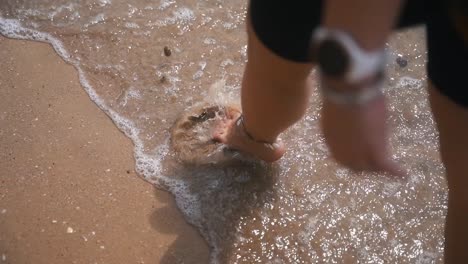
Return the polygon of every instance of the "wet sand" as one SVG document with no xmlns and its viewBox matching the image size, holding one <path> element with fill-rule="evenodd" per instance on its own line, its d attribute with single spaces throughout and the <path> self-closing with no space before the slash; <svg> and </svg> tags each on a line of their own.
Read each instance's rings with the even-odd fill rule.
<svg viewBox="0 0 468 264">
<path fill-rule="evenodd" d="M 118 130 L 107 116 L 93 104 L 78 82 L 76 71 L 61 60 L 47 44 L 6 39 L 0 36 L 0 166 L 0 263 L 208 263 L 208 247 L 196 230 L 184 221 L 171 196 L 139 178 L 135 173 L 131 142 Z"/>
</svg>

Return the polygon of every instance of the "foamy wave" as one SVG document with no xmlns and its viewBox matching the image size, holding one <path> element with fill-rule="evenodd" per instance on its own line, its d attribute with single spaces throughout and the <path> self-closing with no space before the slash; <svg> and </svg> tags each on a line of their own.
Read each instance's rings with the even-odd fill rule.
<svg viewBox="0 0 468 264">
<path fill-rule="evenodd" d="M 175 186 L 176 184 L 170 181 L 162 181 L 157 178 L 161 173 L 161 159 L 168 153 L 168 140 L 156 150 L 153 155 L 144 154 L 144 147 L 143 142 L 139 137 L 140 131 L 132 121 L 120 115 L 109 107 L 97 93 L 90 83 L 85 74 L 78 61 L 73 59 L 60 40 L 47 33 L 23 27 L 19 20 L 0 17 L 0 34 L 10 38 L 39 41 L 51 44 L 58 55 L 65 61 L 75 67 L 78 72 L 80 83 L 85 90 L 92 101 L 111 118 L 114 123 L 125 135 L 131 139 L 134 145 L 134 157 L 136 161 L 136 171 L 145 177 L 149 181 L 160 186 Z"/>
<path fill-rule="evenodd" d="M 54 37 L 47 33 L 41 32 L 23 27 L 19 21 L 15 19 L 7 19 L 0 16 L 0 34 L 11 38 L 27 40 L 32 40 L 50 43 L 58 54 L 66 61 L 74 65 L 75 66 L 76 62 L 71 59 L 69 53 L 65 49 L 60 41 Z"/>
<path fill-rule="evenodd" d="M 188 24 L 194 20 L 195 20 L 195 16 L 194 11 L 190 9 L 185 7 L 181 7 L 172 12 L 172 16 L 166 18 L 158 22 L 161 25 L 184 24 Z"/>
<path fill-rule="evenodd" d="M 30 20 L 26 29 L 18 20 L 0 18 L 0 34 L 13 38 L 34 40 L 50 43 L 61 57 L 77 69 L 81 84 L 91 98 L 133 142 L 136 171 L 148 181 L 171 192 L 187 221 L 195 225 L 211 247 L 211 263 L 308 263 L 312 262 L 339 263 L 344 256 L 355 256 L 358 263 L 383 262 L 433 263 L 440 258 L 443 246 L 442 232 L 446 200 L 443 169 L 435 155 L 424 156 L 424 153 L 435 153 L 437 138 L 422 85 L 422 81 L 410 69 L 417 64 L 408 65 L 407 69 L 391 76 L 390 100 L 391 120 L 397 129 L 394 138 L 395 148 L 400 154 L 392 157 L 410 167 L 411 175 L 408 181 L 396 183 L 369 175 L 356 176 L 351 171 L 339 168 L 328 160 L 329 153 L 318 127 L 320 104 L 316 90 L 307 116 L 284 135 L 290 149 L 277 168 L 255 164 L 243 164 L 239 166 L 201 166 L 197 168 L 178 166 L 175 154 L 169 151 L 169 137 L 159 145 L 153 145 L 155 139 L 168 134 L 168 123 L 177 115 L 173 111 L 196 106 L 200 97 L 208 98 L 218 105 L 228 105 L 239 98 L 239 86 L 247 53 L 242 30 L 232 31 L 230 22 L 218 19 L 228 15 L 230 21 L 235 17 L 243 17 L 243 7 L 219 9 L 216 3 L 191 8 L 179 7 L 184 1 L 160 0 L 160 4 L 145 6 L 145 21 L 133 6 L 116 6 L 113 12 L 104 12 L 107 24 L 95 28 L 84 48 L 93 47 L 95 42 L 99 47 L 120 47 L 133 46 L 132 53 L 117 53 L 110 49 L 111 59 L 95 57 L 95 52 L 85 52 L 81 62 L 69 55 L 75 56 L 66 39 L 62 42 L 53 35 L 31 29 L 35 19 Z M 92 86 L 92 73 L 102 71 L 106 73 L 117 74 L 126 80 L 101 92 L 101 86 Z M 96 16 L 98 10 L 94 10 L 71 29 L 60 25 L 60 32 L 77 32 L 77 28 Z M 41 13 L 37 28 L 53 25 L 50 32 L 57 28 L 57 23 L 43 20 L 49 14 L 46 7 L 45 15 Z M 164 56 L 161 48 L 167 44 L 176 52 L 170 57 Z M 145 102 L 151 106 L 133 113 L 133 106 L 142 106 Z M 100 6 L 112 5 L 110 0 L 100 0 Z M 393 234 L 392 250 L 388 248 L 389 234 Z M 118 33 L 117 42 L 106 33 Z M 120 110 L 128 99 L 129 109 Z M 118 104 L 107 103 L 107 91 L 112 101 Z M 222 79 L 206 89 L 215 78 Z M 91 73 L 83 66 L 90 63 Z M 158 49 L 150 49 L 155 43 L 159 43 Z M 114 55 L 123 55 L 117 61 Z M 403 114 L 403 119 L 395 114 Z"/>
<path fill-rule="evenodd" d="M 189 184 L 182 180 L 162 175 L 162 159 L 169 153 L 169 137 L 165 142 L 149 153 L 144 151 L 144 143 L 140 137 L 140 131 L 136 126 L 132 120 L 124 117 L 109 107 L 97 93 L 90 83 L 84 71 L 81 67 L 79 61 L 75 60 L 71 57 L 61 41 L 49 34 L 35 30 L 26 28 L 17 20 L 13 19 L 7 19 L 0 17 L 0 34 L 10 38 L 39 41 L 51 44 L 60 57 L 68 63 L 74 66 L 78 72 L 80 83 L 85 90 L 92 101 L 109 116 L 117 127 L 128 137 L 132 140 L 134 147 L 135 168 L 138 174 L 143 176 L 147 181 L 159 187 L 167 190 L 173 194 L 176 200 L 177 205 L 185 215 L 188 222 L 195 226 L 200 230 L 203 230 L 202 224 L 203 218 L 201 211 L 201 204 L 197 195 L 190 191 Z M 217 256 L 220 251 L 218 245 L 213 245 L 214 249 L 211 255 L 211 263 L 218 263 Z M 202 235 L 209 241 L 216 241 L 209 238 L 215 234 L 205 229 Z"/>
</svg>

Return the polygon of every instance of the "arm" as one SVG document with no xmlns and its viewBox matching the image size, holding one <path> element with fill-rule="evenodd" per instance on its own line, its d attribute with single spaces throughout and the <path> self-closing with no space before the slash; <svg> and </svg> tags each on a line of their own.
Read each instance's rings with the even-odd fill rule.
<svg viewBox="0 0 468 264">
<path fill-rule="evenodd" d="M 403 175 L 402 170 L 395 162 L 389 159 L 387 136 L 385 100 L 382 96 L 362 105 L 339 105 L 329 101 L 325 97 L 322 112 L 322 129 L 326 140 L 333 156 L 340 163 L 354 170 L 361 170 L 389 172 L 396 175 Z M 328 0 L 325 5 L 323 21 L 323 26 L 345 31 L 352 35 L 361 48 L 370 51 L 382 48 L 396 21 L 402 1 L 398 0 L 393 1 L 359 0 L 352 1 L 340 0 Z M 324 78 L 322 85 L 329 85 L 339 91 L 344 91 L 357 88 L 340 81 Z"/>
</svg>

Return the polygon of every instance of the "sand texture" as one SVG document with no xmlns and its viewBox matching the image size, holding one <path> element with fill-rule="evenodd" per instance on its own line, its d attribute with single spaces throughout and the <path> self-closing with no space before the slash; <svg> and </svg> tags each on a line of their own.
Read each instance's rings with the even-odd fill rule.
<svg viewBox="0 0 468 264">
<path fill-rule="evenodd" d="M 0 263 L 208 263 L 208 247 L 195 229 L 185 223 L 171 196 L 139 178 L 135 173 L 131 142 L 118 130 L 107 116 L 92 103 L 80 85 L 74 68 L 63 62 L 48 44 L 6 39 L 0 36 L 0 161 Z"/>
</svg>

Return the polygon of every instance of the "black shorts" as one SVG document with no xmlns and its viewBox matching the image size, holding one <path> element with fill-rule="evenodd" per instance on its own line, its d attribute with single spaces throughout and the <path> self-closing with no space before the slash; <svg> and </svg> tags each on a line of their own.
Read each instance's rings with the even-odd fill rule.
<svg viewBox="0 0 468 264">
<path fill-rule="evenodd" d="M 459 35 L 451 22 L 447 7 L 443 0 L 407 0 L 400 16 L 397 28 L 403 28 L 418 25 L 426 25 L 428 54 L 428 63 L 427 67 L 429 79 L 433 82 L 440 91 L 458 104 L 468 108 L 468 83 L 465 74 L 468 75 L 468 47 L 463 38 Z M 308 54 L 311 34 L 321 21 L 322 1 L 318 0 L 288 1 L 274 0 L 250 0 L 250 17 L 254 31 L 263 44 L 279 56 L 292 61 L 301 62 L 310 62 Z"/>
</svg>

